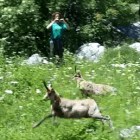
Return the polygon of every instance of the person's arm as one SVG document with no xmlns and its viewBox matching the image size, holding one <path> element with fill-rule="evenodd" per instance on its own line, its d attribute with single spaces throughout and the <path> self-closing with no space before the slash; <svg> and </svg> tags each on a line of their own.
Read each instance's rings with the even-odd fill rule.
<svg viewBox="0 0 140 140">
<path fill-rule="evenodd" d="M 55 22 L 55 20 L 51 22 L 47 27 L 47 29 L 50 29 L 51 27 Z"/>
<path fill-rule="evenodd" d="M 67 29 L 69 29 L 69 25 L 67 23 L 64 19 L 60 19 L 67 27 Z"/>
</svg>

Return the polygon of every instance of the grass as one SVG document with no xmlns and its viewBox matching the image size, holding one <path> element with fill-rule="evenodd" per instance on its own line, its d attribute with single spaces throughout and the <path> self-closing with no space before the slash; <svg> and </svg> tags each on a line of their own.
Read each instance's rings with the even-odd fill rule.
<svg viewBox="0 0 140 140">
<path fill-rule="evenodd" d="M 88 119 L 84 118 L 79 120 L 67 119 L 58 118 L 58 126 L 52 124 L 52 119 L 47 119 L 42 125 L 35 129 L 32 128 L 32 124 L 35 124 L 47 114 L 51 111 L 50 106 L 50 101 L 43 101 L 42 99 L 46 92 L 42 82 L 45 78 L 46 83 L 52 82 L 54 89 L 60 94 L 67 98 L 74 99 L 80 99 L 84 98 L 81 94 L 80 90 L 77 89 L 77 84 L 75 81 L 71 81 L 71 77 L 75 74 L 74 69 L 75 64 L 75 60 L 74 55 L 65 50 L 64 57 L 64 64 L 58 68 L 54 65 L 41 64 L 39 65 L 29 66 L 25 64 L 22 64 L 24 58 L 8 58 L 0 57 L 0 77 L 2 77 L 0 81 L 0 96 L 5 98 L 0 100 L 0 136 L 1 140 L 48 140 L 115 140 L 119 139 L 119 131 L 125 128 L 129 128 L 134 125 L 139 125 L 140 123 L 140 55 L 137 54 L 135 50 L 131 49 L 123 45 L 121 49 L 108 49 L 102 57 L 101 56 L 100 62 L 96 63 L 89 62 L 85 60 L 76 60 L 77 69 L 81 70 L 84 79 L 97 83 L 104 84 L 109 84 L 117 88 L 117 95 L 113 95 L 109 94 L 105 96 L 95 96 L 89 97 L 95 99 L 97 103 L 100 107 L 104 115 L 110 115 L 110 116 L 115 128 L 115 131 L 111 132 L 109 128 L 106 124 L 104 131 L 100 121 L 95 121 L 92 119 Z M 126 68 L 116 67 L 110 65 L 112 64 L 123 64 L 127 65 Z M 6 90 L 11 90 L 12 94 L 5 93 Z M 37 88 L 42 92 L 36 93 Z M 15 81 L 19 83 L 11 83 L 11 81 Z M 132 139 L 138 140 L 138 137 Z"/>
</svg>

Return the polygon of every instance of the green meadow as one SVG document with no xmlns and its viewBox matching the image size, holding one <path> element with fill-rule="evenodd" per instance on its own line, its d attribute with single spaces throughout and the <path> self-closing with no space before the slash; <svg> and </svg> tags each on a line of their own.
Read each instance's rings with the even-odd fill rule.
<svg viewBox="0 0 140 140">
<path fill-rule="evenodd" d="M 120 49 L 111 48 L 107 49 L 104 55 L 100 59 L 99 63 L 94 63 L 85 59 L 82 60 L 76 59 L 74 55 L 65 50 L 63 64 L 59 67 L 55 66 L 56 59 L 53 64 L 44 64 L 32 65 L 30 66 L 25 63 L 23 63 L 25 58 L 19 57 L 14 57 L 6 58 L 1 55 L 0 58 L 0 140 L 119 140 L 120 138 L 119 134 L 120 130 L 131 127 L 135 125 L 140 125 L 140 55 L 135 50 L 130 48 L 126 45 L 122 45 Z M 47 84 L 51 82 L 53 87 L 56 91 L 59 94 L 66 98 L 75 99 L 82 99 L 87 97 L 82 97 L 81 91 L 77 87 L 77 82 L 71 80 L 75 73 L 75 65 L 79 71 L 80 70 L 84 79 L 99 84 L 108 84 L 117 89 L 117 94 L 113 94 L 109 93 L 104 96 L 97 96 L 93 95 L 87 98 L 94 98 L 101 110 L 103 115 L 109 115 L 116 130 L 111 131 L 107 124 L 104 125 L 104 130 L 102 123 L 91 118 L 73 119 L 68 119 L 58 118 L 58 125 L 53 125 L 52 119 L 47 119 L 38 127 L 34 129 L 32 127 L 33 124 L 37 124 L 43 117 L 51 112 L 50 101 L 44 101 L 43 96 L 47 93 L 42 81 L 45 80 Z M 140 133 L 137 133 L 130 139 L 139 140 Z"/>
</svg>

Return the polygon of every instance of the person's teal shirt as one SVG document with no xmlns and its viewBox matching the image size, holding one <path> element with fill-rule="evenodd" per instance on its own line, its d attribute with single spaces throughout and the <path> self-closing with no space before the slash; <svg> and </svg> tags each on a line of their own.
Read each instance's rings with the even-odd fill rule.
<svg viewBox="0 0 140 140">
<path fill-rule="evenodd" d="M 59 23 L 54 23 L 51 28 L 51 39 L 61 39 L 62 38 L 62 34 L 63 30 L 67 29 L 67 26 L 62 22 L 57 22 Z"/>
</svg>

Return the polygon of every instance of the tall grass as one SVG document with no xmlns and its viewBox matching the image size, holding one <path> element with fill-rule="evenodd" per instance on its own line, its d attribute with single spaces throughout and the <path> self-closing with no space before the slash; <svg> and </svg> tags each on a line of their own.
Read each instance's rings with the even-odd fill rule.
<svg viewBox="0 0 140 140">
<path fill-rule="evenodd" d="M 44 64 L 29 66 L 25 64 L 22 64 L 23 58 L 9 58 L 0 57 L 0 77 L 2 77 L 0 81 L 0 121 L 1 119 L 0 128 L 0 140 L 5 140 L 67 140 L 115 140 L 119 139 L 119 131 L 124 128 L 128 128 L 134 125 L 139 125 L 140 123 L 140 76 L 140 55 L 137 54 L 135 50 L 131 49 L 123 45 L 121 49 L 108 49 L 105 53 L 101 58 L 99 63 L 95 63 L 89 62 L 85 60 L 75 60 L 74 55 L 65 50 L 64 58 L 64 62 L 62 66 L 58 68 L 53 64 Z M 79 89 L 77 89 L 77 84 L 75 81 L 71 81 L 71 78 L 74 74 L 74 68 L 75 64 L 82 74 L 85 79 L 96 83 L 105 84 L 109 84 L 117 88 L 117 95 L 113 94 L 109 94 L 105 96 L 92 96 L 88 98 L 94 98 L 100 107 L 104 115 L 110 115 L 110 116 L 115 128 L 115 131 L 111 132 L 107 125 L 105 125 L 105 129 L 103 131 L 103 127 L 100 121 L 95 121 L 92 119 L 88 119 L 84 118 L 79 120 L 67 119 L 58 118 L 58 126 L 52 124 L 52 119 L 47 119 L 42 125 L 35 129 L 32 128 L 32 124 L 35 124 L 48 113 L 51 111 L 50 105 L 50 101 L 43 101 L 42 99 L 46 92 L 42 82 L 45 78 L 46 83 L 51 82 L 55 90 L 60 94 L 67 98 L 74 99 L 81 99 L 83 98 Z M 119 67 L 122 63 L 127 66 L 124 68 Z M 12 94 L 4 92 L 7 90 L 11 90 Z M 117 67 L 110 65 L 112 64 L 118 64 Z M 41 93 L 36 93 L 37 88 Z M 15 80 L 15 83 L 10 83 Z M 140 138 L 134 138 L 138 140 Z"/>
</svg>

